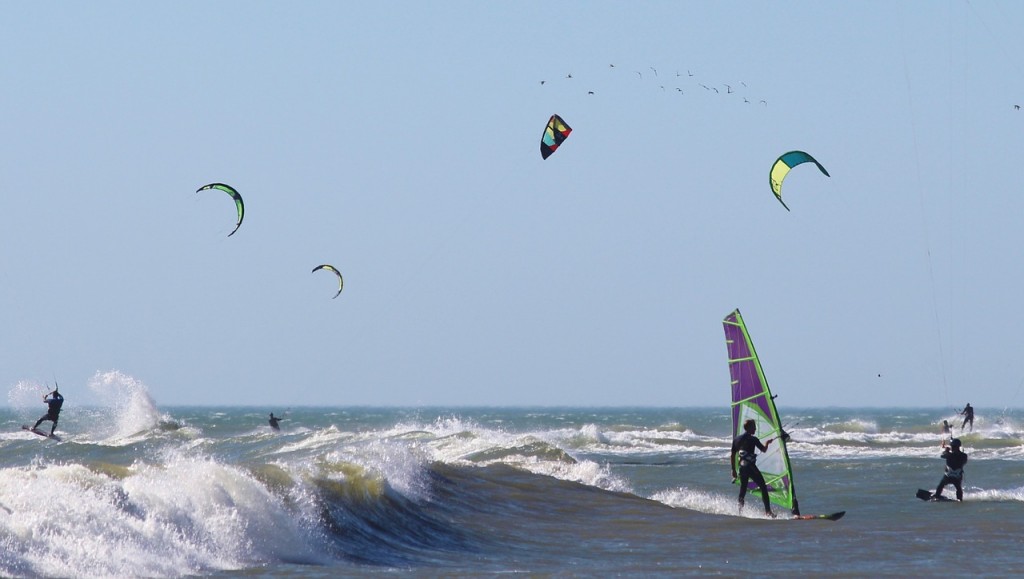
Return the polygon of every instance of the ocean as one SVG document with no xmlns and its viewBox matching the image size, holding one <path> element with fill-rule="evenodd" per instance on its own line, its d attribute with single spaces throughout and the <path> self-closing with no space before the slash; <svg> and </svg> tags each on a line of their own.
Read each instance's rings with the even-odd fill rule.
<svg viewBox="0 0 1024 579">
<path fill-rule="evenodd" d="M 60 443 L 22 430 L 44 412 L 37 390 L 14 388 L 0 420 L 0 575 L 7 577 L 330 577 L 376 575 L 462 576 L 519 573 L 536 575 L 731 576 L 936 576 L 948 574 L 1004 576 L 1024 573 L 1024 417 L 1020 410 L 978 409 L 973 431 L 961 436 L 968 455 L 964 502 L 933 503 L 915 499 L 917 488 L 934 489 L 942 475 L 939 423 L 957 418 L 951 409 L 846 408 L 787 408 L 780 399 L 779 410 L 793 437 L 790 450 L 798 496 L 804 515 L 847 511 L 840 521 L 766 519 L 755 496 L 740 513 L 729 471 L 730 421 L 726 400 L 720 408 L 369 408 L 158 407 L 144 389 L 124 381 L 106 405 L 76 406 L 71 391 L 58 428 Z M 269 411 L 285 418 L 278 432 L 268 426 Z"/>
</svg>

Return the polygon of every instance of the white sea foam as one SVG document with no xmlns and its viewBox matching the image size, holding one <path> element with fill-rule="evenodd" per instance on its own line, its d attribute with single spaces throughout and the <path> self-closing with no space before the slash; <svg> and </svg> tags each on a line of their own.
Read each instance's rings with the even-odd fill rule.
<svg viewBox="0 0 1024 579">
<path fill-rule="evenodd" d="M 275 453 L 280 454 L 284 454 L 322 450 L 333 448 L 343 441 L 347 441 L 351 439 L 353 435 L 341 431 L 335 426 L 331 425 L 324 428 L 312 431 L 307 435 L 285 444 Z"/>
<path fill-rule="evenodd" d="M 431 459 L 429 452 L 419 445 L 409 445 L 383 439 L 369 441 L 359 444 L 351 444 L 340 447 L 326 455 L 328 461 L 356 464 L 367 470 L 371 476 L 376 476 L 386 481 L 391 488 L 409 498 L 422 499 L 429 497 L 429 485 L 425 476 L 426 468 Z"/>
<path fill-rule="evenodd" d="M 563 429 L 543 434 L 547 439 L 570 448 L 588 451 L 596 451 L 613 454 L 629 454 L 638 450 L 664 451 L 682 448 L 693 442 L 711 442 L 713 438 L 697 434 L 690 430 L 658 429 L 628 430 L 603 430 L 595 424 L 588 424 L 576 429 Z"/>
<path fill-rule="evenodd" d="M 606 490 L 630 493 L 634 492 L 631 486 L 624 478 L 612 473 L 608 465 L 602 465 L 596 462 L 588 460 L 571 463 L 544 461 L 533 458 L 514 462 L 514 464 L 531 472 L 564 480 L 571 481 Z"/>
<path fill-rule="evenodd" d="M 965 490 L 965 500 L 978 501 L 1000 502 L 1007 501 L 1024 502 L 1024 487 L 1020 487 L 1013 489 L 971 490 L 969 492 Z"/>
<path fill-rule="evenodd" d="M 846 421 L 829 423 L 822 425 L 822 429 L 834 433 L 878 433 L 878 424 L 873 421 L 854 418 Z"/>
<path fill-rule="evenodd" d="M 686 509 L 709 514 L 735 516 L 741 516 L 745 518 L 768 518 L 764 511 L 761 499 L 756 495 L 749 495 L 743 510 L 738 508 L 737 495 L 727 495 L 720 493 L 695 490 L 681 487 L 655 493 L 649 498 L 673 507 Z"/>
<path fill-rule="evenodd" d="M 135 378 L 116 370 L 104 372 L 97 372 L 89 381 L 87 385 L 90 390 L 101 402 L 98 418 L 89 422 L 89 436 L 108 443 L 123 444 L 143 435 L 160 426 L 161 422 L 169 423 L 174 422 L 171 418 L 160 413 L 145 384 Z"/>
<path fill-rule="evenodd" d="M 17 409 L 26 411 L 39 409 L 43 408 L 40 403 L 42 396 L 50 390 L 40 382 L 29 380 L 22 380 L 13 385 L 8 392 L 8 402 L 10 406 Z"/>
<path fill-rule="evenodd" d="M 241 569 L 279 560 L 317 560 L 295 516 L 283 502 L 245 472 L 204 459 L 177 458 L 161 466 L 135 465 L 122 478 L 101 474 L 82 465 L 40 464 L 25 468 L 10 468 L 0 471 L 0 489 L 4 510 L 0 511 L 0 572 L 4 575 L 57 576 L 176 576 L 219 569 Z"/>
<path fill-rule="evenodd" d="M 675 427 L 621 430 L 608 429 L 592 422 L 575 427 L 519 432 L 484 427 L 472 420 L 450 415 L 426 424 L 404 422 L 382 434 L 387 437 L 428 445 L 435 460 L 453 463 L 469 461 L 476 465 L 499 461 L 548 475 L 539 465 L 545 462 L 572 462 L 558 459 L 561 452 L 579 461 L 588 460 L 590 455 L 633 457 L 676 454 L 697 460 L 722 456 L 731 444 L 731 437 L 713 436 Z M 935 458 L 942 452 L 939 432 L 921 426 L 907 429 L 879 425 L 877 421 L 852 417 L 844 420 L 823 422 L 819 425 L 791 429 L 793 440 L 788 446 L 791 456 L 799 460 L 831 460 L 888 458 Z M 963 437 L 965 447 L 977 458 L 1020 459 L 1024 454 L 1024 445 L 991 446 L 991 442 L 1000 438 L 983 439 L 984 435 L 979 432 Z M 1001 426 L 1010 442 L 1019 439 L 1021 433 L 1007 420 Z M 973 439 L 986 441 L 989 446 L 974 448 Z M 550 467 L 550 472 L 565 472 L 563 467 Z M 539 440 L 549 446 L 546 450 L 537 444 Z"/>
<path fill-rule="evenodd" d="M 439 418 L 430 424 L 400 423 L 384 434 L 390 438 L 409 441 L 408 433 L 427 433 L 433 438 L 416 437 L 416 447 L 431 452 L 430 459 L 455 464 L 470 464 L 480 466 L 497 463 L 511 465 L 531 472 L 613 491 L 632 492 L 623 478 L 613 474 L 607 465 L 588 460 L 567 460 L 570 456 L 562 443 L 566 438 L 583 437 L 597 444 L 607 444 L 601 431 L 594 425 L 586 425 L 578 429 L 562 429 L 554 431 L 510 433 L 503 430 L 483 427 L 476 422 L 452 416 Z M 398 484 L 399 488 L 409 488 L 400 482 L 402 478 L 393 473 L 387 479 Z M 395 450 L 391 449 L 391 462 L 396 462 Z M 412 471 L 400 470 L 398 475 Z M 426 457 L 419 457 L 419 461 L 426 461 Z"/>
</svg>

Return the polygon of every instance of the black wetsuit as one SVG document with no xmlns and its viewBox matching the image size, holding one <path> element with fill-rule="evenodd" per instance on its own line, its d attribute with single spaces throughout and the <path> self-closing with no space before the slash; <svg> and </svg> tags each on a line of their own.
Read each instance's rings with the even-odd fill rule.
<svg viewBox="0 0 1024 579">
<path fill-rule="evenodd" d="M 740 484 L 739 503 L 741 507 L 744 505 L 748 484 L 752 479 L 761 492 L 766 514 L 771 512 L 769 495 L 765 479 L 756 465 L 755 447 L 763 452 L 767 452 L 767 447 L 761 443 L 759 439 L 752 434 L 747 432 L 735 438 L 731 451 L 739 455 L 739 474 Z"/>
<path fill-rule="evenodd" d="M 960 450 L 955 450 L 951 448 L 947 448 L 940 457 L 946 460 L 945 474 L 936 489 L 934 496 L 938 497 L 942 495 L 943 490 L 946 485 L 951 484 L 955 486 L 957 500 L 962 502 L 963 496 L 962 484 L 963 480 L 963 468 L 968 460 L 968 455 Z"/>
<path fill-rule="evenodd" d="M 64 399 L 60 393 L 56 391 L 52 393 L 50 398 L 44 400 L 48 405 L 48 412 L 38 420 L 32 428 L 35 429 L 44 421 L 50 420 L 53 423 L 51 428 L 50 435 L 52 436 L 55 430 Z"/>
<path fill-rule="evenodd" d="M 276 430 L 280 430 L 279 425 L 280 418 L 276 417 L 271 412 L 269 420 L 269 423 L 272 429 Z"/>
<path fill-rule="evenodd" d="M 973 431 L 974 410 L 972 406 L 968 404 L 961 413 L 964 417 L 961 427 L 962 431 L 965 425 L 970 424 L 970 430 Z"/>
</svg>

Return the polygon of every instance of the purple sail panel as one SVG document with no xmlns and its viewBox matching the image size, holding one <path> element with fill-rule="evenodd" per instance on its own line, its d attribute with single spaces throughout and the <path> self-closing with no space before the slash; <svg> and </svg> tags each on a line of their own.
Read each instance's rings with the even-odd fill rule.
<svg viewBox="0 0 1024 579">
<path fill-rule="evenodd" d="M 732 388 L 733 416 L 733 423 L 738 433 L 741 423 L 739 416 L 741 409 L 735 403 L 749 399 L 751 404 L 755 404 L 767 417 L 772 415 L 765 395 L 750 401 L 754 397 L 765 393 L 766 387 L 759 372 L 758 365 L 752 345 L 749 341 L 739 311 L 737 310 L 725 318 L 723 325 L 726 339 Z"/>
</svg>

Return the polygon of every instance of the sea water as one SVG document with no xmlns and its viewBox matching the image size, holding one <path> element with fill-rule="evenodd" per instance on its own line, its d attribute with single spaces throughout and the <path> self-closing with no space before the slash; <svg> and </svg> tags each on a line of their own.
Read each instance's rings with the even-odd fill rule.
<svg viewBox="0 0 1024 579">
<path fill-rule="evenodd" d="M 375 574 L 458 575 L 512 573 L 574 575 L 763 575 L 936 576 L 948 573 L 1000 576 L 1024 573 L 1024 412 L 979 408 L 972 433 L 955 430 L 968 454 L 964 502 L 936 503 L 915 499 L 917 488 L 933 489 L 942 476 L 940 423 L 958 418 L 949 409 L 847 409 L 779 408 L 794 440 L 789 446 L 802 513 L 847 512 L 840 521 L 767 520 L 756 496 L 740 511 L 728 461 L 731 439 L 729 413 L 723 408 L 337 408 L 159 407 L 139 383 L 117 373 L 100 377 L 91 385 L 107 398 L 98 406 L 76 406 L 70 392 L 58 428 L 60 442 L 20 430 L 44 412 L 36 386 L 12 388 L 0 423 L 0 576 L 171 577 L 182 575 L 328 577 Z M 279 432 L 268 427 L 271 412 L 284 417 Z"/>
</svg>

